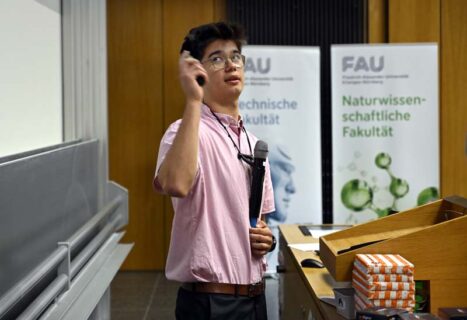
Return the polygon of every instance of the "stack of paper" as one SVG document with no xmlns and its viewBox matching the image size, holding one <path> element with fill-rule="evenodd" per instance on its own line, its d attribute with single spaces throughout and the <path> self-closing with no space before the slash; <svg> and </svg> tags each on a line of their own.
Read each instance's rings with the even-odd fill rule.
<svg viewBox="0 0 467 320">
<path fill-rule="evenodd" d="M 415 305 L 415 286 L 413 274 L 414 270 L 414 265 L 399 255 L 387 254 L 357 254 L 354 262 L 354 266 L 352 276 L 352 284 L 356 291 L 355 300 L 357 310 L 363 310 L 370 307 L 380 307 L 403 308 L 412 311 Z"/>
</svg>

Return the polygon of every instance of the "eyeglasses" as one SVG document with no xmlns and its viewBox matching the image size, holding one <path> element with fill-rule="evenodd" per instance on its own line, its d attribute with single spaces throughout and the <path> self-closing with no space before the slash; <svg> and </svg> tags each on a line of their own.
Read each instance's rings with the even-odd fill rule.
<svg viewBox="0 0 467 320">
<path fill-rule="evenodd" d="M 210 65 L 211 63 L 213 69 L 217 70 L 225 68 L 227 64 L 227 61 L 230 61 L 235 67 L 239 68 L 243 68 L 244 66 L 245 60 L 245 56 L 239 53 L 235 53 L 228 57 L 220 55 L 215 55 L 208 58 L 204 61 L 202 63 L 210 62 Z"/>
</svg>

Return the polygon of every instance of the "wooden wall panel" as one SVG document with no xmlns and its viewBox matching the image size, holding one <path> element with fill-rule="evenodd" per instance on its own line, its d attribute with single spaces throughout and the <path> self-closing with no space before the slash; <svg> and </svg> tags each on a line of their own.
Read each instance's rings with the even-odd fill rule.
<svg viewBox="0 0 467 320">
<path fill-rule="evenodd" d="M 190 29 L 202 24 L 217 21 L 222 10 L 221 2 L 217 0 L 191 0 L 187 6 L 187 1 L 183 0 L 172 0 L 164 2 L 163 11 L 163 25 L 164 87 L 163 91 L 164 99 L 163 103 L 164 115 L 164 127 L 166 128 L 174 121 L 182 117 L 184 108 L 185 98 L 179 83 L 178 68 L 179 51 L 183 40 Z M 166 197 L 164 210 L 165 220 L 165 251 L 167 252 L 170 239 L 170 234 L 173 217 L 173 208 L 169 197 Z"/>
<path fill-rule="evenodd" d="M 440 0 L 389 0 L 389 42 L 439 42 L 440 38 Z"/>
<path fill-rule="evenodd" d="M 388 43 L 388 0 L 368 0 L 368 10 L 367 35 L 368 43 Z"/>
<path fill-rule="evenodd" d="M 467 109 L 462 102 L 467 100 L 467 76 L 460 70 L 466 70 L 467 64 L 467 23 L 465 19 L 467 12 L 467 2 L 462 0 L 389 0 L 389 42 L 438 42 L 440 50 L 440 127 L 441 197 L 457 194 L 467 198 L 467 158 L 465 154 L 465 141 L 467 133 Z"/>
<path fill-rule="evenodd" d="M 441 99 L 441 128 L 442 132 L 441 139 L 441 190 L 442 196 L 457 194 L 467 198 L 467 140 L 467 46 L 467 0 L 441 0 L 441 64 L 442 68 L 441 81 L 442 94 Z"/>
<path fill-rule="evenodd" d="M 226 2 L 226 0 L 214 0 L 214 17 L 213 21 L 226 21 L 227 17 Z"/>
<path fill-rule="evenodd" d="M 462 70 L 467 70 L 467 19 L 467 1 L 461 0 L 368 0 L 369 42 L 379 42 L 381 24 L 379 19 L 383 14 L 384 6 L 380 3 L 387 1 L 388 15 L 388 42 L 435 42 L 439 43 L 440 83 L 440 128 L 441 196 L 444 197 L 455 194 L 467 197 L 467 158 L 466 153 L 467 145 L 467 108 L 464 103 L 467 99 L 467 74 Z M 371 28 L 376 29 L 377 35 L 372 35 Z"/>
<path fill-rule="evenodd" d="M 165 261 L 164 248 L 163 198 L 153 192 L 151 184 L 157 154 L 158 142 L 163 131 L 162 88 L 162 2 L 154 0 L 109 0 L 107 4 L 108 16 L 108 74 L 109 120 L 109 178 L 119 183 L 129 190 L 129 223 L 124 241 L 136 243 L 122 269 L 163 269 Z"/>
</svg>

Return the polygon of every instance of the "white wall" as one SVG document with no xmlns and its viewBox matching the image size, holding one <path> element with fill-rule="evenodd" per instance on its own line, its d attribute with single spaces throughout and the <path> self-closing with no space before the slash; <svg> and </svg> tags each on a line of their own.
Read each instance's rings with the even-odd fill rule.
<svg viewBox="0 0 467 320">
<path fill-rule="evenodd" d="M 0 156 L 8 155 L 63 142 L 62 115 L 62 69 L 61 18 L 60 0 L 0 0 Z"/>
</svg>

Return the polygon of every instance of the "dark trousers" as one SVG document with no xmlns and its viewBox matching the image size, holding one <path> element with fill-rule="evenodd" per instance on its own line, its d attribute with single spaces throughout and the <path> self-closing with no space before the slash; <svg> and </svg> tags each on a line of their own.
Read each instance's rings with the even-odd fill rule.
<svg viewBox="0 0 467 320">
<path fill-rule="evenodd" d="M 241 320 L 267 320 L 267 313 L 266 302 L 264 293 L 255 297 L 238 296 L 221 294 L 193 292 L 180 288 L 178 291 L 175 314 L 177 320 Z"/>
</svg>

